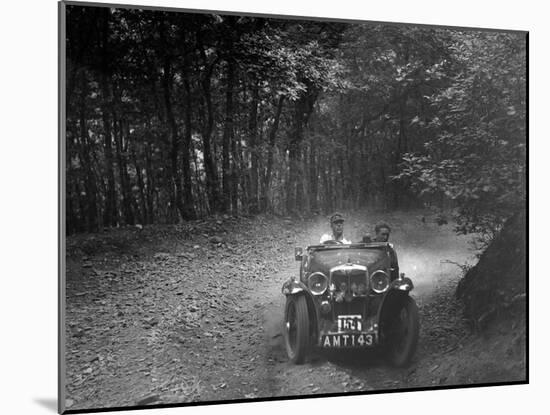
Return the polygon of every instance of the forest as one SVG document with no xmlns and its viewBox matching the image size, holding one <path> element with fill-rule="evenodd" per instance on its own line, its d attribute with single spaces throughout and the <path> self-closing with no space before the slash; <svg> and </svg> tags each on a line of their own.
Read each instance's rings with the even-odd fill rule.
<svg viewBox="0 0 550 415">
<path fill-rule="evenodd" d="M 459 231 L 494 235 L 508 217 L 526 205 L 527 182 L 526 71 L 527 35 L 523 32 L 442 28 L 422 26 L 273 18 L 67 5 L 66 28 L 66 82 L 65 201 L 67 233 L 93 232 L 116 226 L 176 223 L 218 214 L 237 216 L 263 214 L 304 216 L 370 206 L 388 210 L 429 206 L 454 209 Z"/>
</svg>

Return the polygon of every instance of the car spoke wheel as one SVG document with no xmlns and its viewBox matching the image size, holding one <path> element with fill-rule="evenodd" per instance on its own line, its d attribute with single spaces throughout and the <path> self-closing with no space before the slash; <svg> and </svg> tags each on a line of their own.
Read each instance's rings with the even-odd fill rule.
<svg viewBox="0 0 550 415">
<path fill-rule="evenodd" d="M 404 300 L 391 322 L 387 334 L 387 351 L 389 360 L 393 365 L 398 367 L 407 365 L 411 360 L 416 350 L 419 334 L 419 322 L 418 309 L 415 300 L 408 296 Z"/>
<path fill-rule="evenodd" d="M 292 295 L 287 297 L 285 312 L 285 321 L 284 330 L 285 344 L 288 356 L 291 361 L 296 364 L 300 364 L 304 362 L 309 345 L 309 319 L 306 298 L 302 295 Z"/>
</svg>

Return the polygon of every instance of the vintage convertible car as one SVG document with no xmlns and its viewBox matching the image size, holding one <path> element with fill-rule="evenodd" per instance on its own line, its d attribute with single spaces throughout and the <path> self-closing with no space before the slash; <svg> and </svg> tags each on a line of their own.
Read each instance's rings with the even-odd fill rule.
<svg viewBox="0 0 550 415">
<path fill-rule="evenodd" d="M 419 318 L 416 303 L 409 294 L 413 287 L 412 281 L 399 273 L 396 254 L 391 244 L 367 242 L 344 245 L 331 240 L 322 245 L 308 246 L 305 251 L 301 248 L 295 248 L 295 259 L 301 262 L 299 277 L 292 277 L 283 284 L 282 292 L 286 297 L 283 332 L 288 356 L 293 363 L 302 364 L 312 347 L 334 350 L 354 348 L 367 349 L 377 347 L 383 350 L 390 363 L 396 366 L 404 366 L 410 362 L 415 352 L 419 334 Z"/>
</svg>

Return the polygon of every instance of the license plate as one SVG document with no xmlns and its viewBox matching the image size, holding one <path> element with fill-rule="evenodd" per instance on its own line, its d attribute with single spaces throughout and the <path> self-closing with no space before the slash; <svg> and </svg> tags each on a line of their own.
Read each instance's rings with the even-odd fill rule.
<svg viewBox="0 0 550 415">
<path fill-rule="evenodd" d="M 338 331 L 362 331 L 362 320 L 361 315 L 339 315 L 338 318 Z"/>
<path fill-rule="evenodd" d="M 371 347 L 374 343 L 374 334 L 356 333 L 349 333 L 347 334 L 331 334 L 323 335 L 321 339 L 321 346 L 324 348 L 334 348 L 357 347 Z"/>
</svg>

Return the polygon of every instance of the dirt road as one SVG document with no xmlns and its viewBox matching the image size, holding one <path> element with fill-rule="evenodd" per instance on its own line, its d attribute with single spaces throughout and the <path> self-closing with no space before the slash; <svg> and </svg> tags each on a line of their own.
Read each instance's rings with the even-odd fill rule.
<svg viewBox="0 0 550 415">
<path fill-rule="evenodd" d="M 421 328 L 419 347 L 413 365 L 404 369 L 390 368 L 376 353 L 335 355 L 313 354 L 306 364 L 298 366 L 289 363 L 285 354 L 281 329 L 284 298 L 280 291 L 282 283 L 299 269 L 293 259 L 293 247 L 315 243 L 328 226 L 325 218 L 303 221 L 267 218 L 239 219 L 224 217 L 177 226 L 136 228 L 69 238 L 67 262 L 67 388 L 67 408 L 74 409 L 240 399 L 298 395 L 307 395 L 471 383 L 489 381 L 486 373 L 502 376 L 491 359 L 480 342 L 475 359 L 463 359 L 464 345 L 474 343 L 462 321 L 459 305 L 454 301 L 453 292 L 461 270 L 454 263 L 473 262 L 468 239 L 454 234 L 451 225 L 439 226 L 423 212 L 389 214 L 383 217 L 393 226 L 392 238 L 399 256 L 400 267 L 416 284 L 413 294 L 420 308 Z M 364 212 L 348 215 L 345 234 L 357 241 L 382 215 Z M 480 364 L 488 370 L 478 375 Z"/>
</svg>

